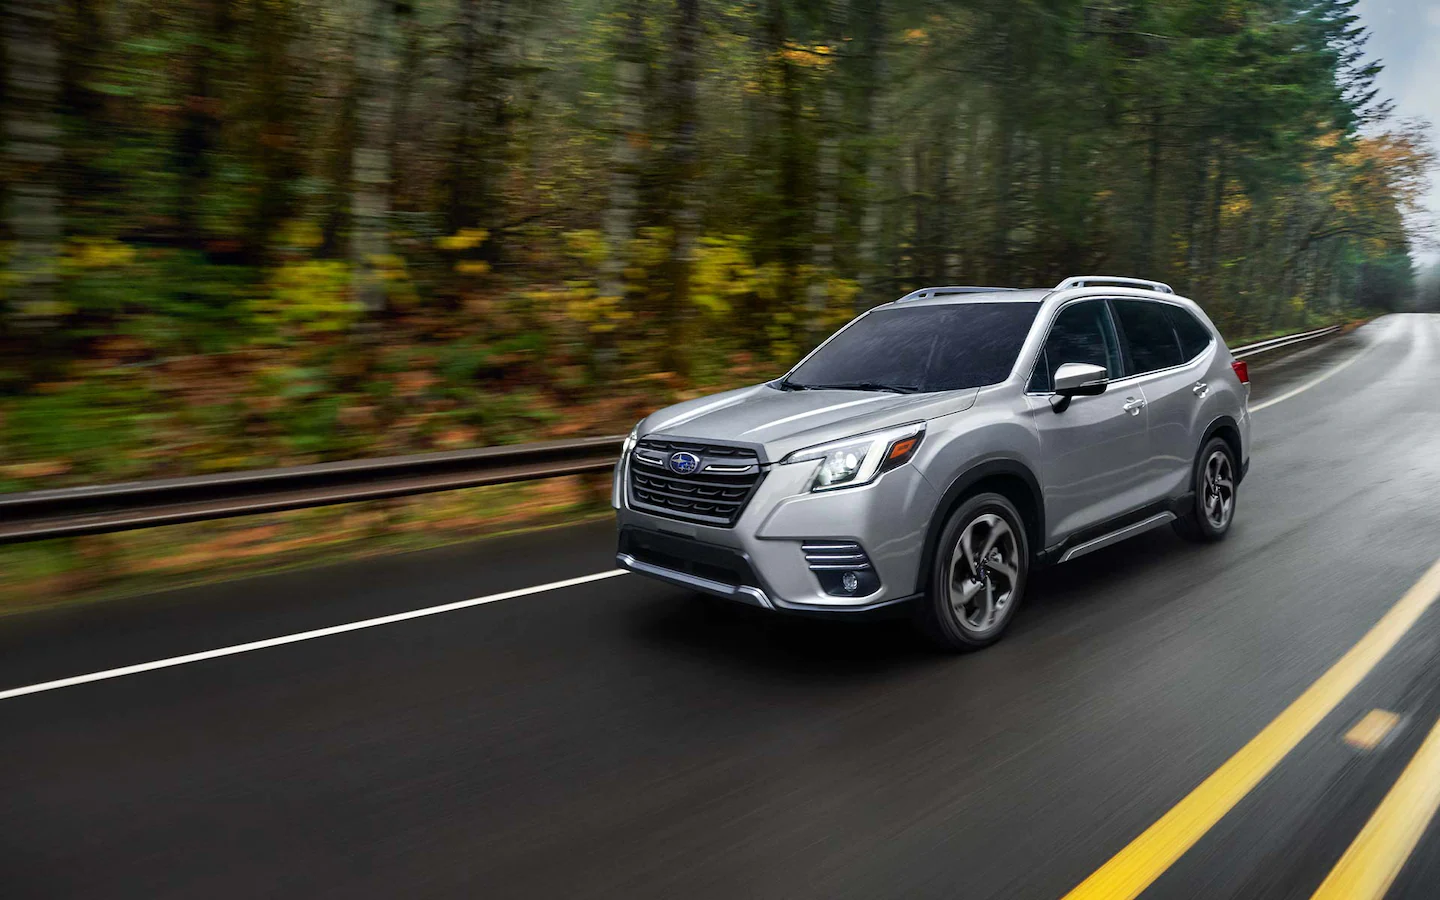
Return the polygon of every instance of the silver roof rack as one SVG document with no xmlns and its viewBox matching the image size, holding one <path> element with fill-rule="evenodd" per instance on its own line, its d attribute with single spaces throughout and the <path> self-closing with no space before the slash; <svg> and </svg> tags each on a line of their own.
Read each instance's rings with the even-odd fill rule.
<svg viewBox="0 0 1440 900">
<path fill-rule="evenodd" d="M 986 293 L 1017 290 L 1010 287 L 962 286 L 932 286 L 915 290 L 894 302 L 899 302 L 945 296 L 978 293 Z"/>
<path fill-rule="evenodd" d="M 1118 276 L 1096 275 L 1068 276 L 1052 290 L 1056 291 L 1100 285 L 1118 285 L 1133 286 L 1168 294 L 1174 294 L 1174 290 L 1168 284 L 1157 281 Z"/>
</svg>

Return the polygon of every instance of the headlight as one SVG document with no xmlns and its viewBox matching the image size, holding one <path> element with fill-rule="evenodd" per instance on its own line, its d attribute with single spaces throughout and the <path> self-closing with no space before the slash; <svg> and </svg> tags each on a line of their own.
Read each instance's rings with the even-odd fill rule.
<svg viewBox="0 0 1440 900">
<path fill-rule="evenodd" d="M 621 456 L 615 467 L 612 482 L 612 507 L 618 510 L 624 508 L 624 479 L 627 468 L 630 463 L 630 456 L 638 441 L 638 424 L 623 441 Z"/>
<path fill-rule="evenodd" d="M 819 445 L 794 452 L 782 460 L 783 464 L 820 461 L 810 486 L 810 491 L 822 491 L 868 484 L 883 472 L 903 464 L 912 458 L 925 432 L 925 423 L 917 423 Z"/>
</svg>

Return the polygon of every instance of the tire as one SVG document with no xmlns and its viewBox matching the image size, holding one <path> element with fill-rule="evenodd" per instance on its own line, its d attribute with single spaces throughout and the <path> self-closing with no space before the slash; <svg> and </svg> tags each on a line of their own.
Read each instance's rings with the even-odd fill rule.
<svg viewBox="0 0 1440 900">
<path fill-rule="evenodd" d="M 915 606 L 917 625 L 929 640 L 950 651 L 970 651 L 986 647 L 999 639 L 1023 597 L 1030 565 L 1030 551 L 1025 523 L 1013 503 L 998 493 L 982 493 L 965 500 L 948 518 L 939 539 L 930 577 L 930 588 Z M 989 547 L 983 566 L 978 558 Z"/>
<path fill-rule="evenodd" d="M 1235 474 L 1238 470 L 1232 449 L 1226 441 L 1218 437 L 1212 437 L 1202 448 L 1196 459 L 1192 480 L 1193 497 L 1189 510 L 1173 523 L 1174 530 L 1184 539 L 1199 543 L 1213 543 L 1225 539 L 1233 523 L 1237 498 L 1236 493 Z"/>
</svg>

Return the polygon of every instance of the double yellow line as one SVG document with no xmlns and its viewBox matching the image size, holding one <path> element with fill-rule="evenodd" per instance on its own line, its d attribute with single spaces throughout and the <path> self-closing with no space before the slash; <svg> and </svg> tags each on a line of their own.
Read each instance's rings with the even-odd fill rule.
<svg viewBox="0 0 1440 900">
<path fill-rule="evenodd" d="M 1362 681 L 1440 596 L 1440 565 L 1437 561 L 1356 645 L 1276 718 L 1193 791 L 1067 895 L 1064 900 L 1131 900 L 1139 895 L 1209 831 Z M 1438 724 L 1386 799 L 1315 896 L 1324 900 L 1364 900 L 1383 896 L 1440 803 L 1440 728 Z"/>
</svg>

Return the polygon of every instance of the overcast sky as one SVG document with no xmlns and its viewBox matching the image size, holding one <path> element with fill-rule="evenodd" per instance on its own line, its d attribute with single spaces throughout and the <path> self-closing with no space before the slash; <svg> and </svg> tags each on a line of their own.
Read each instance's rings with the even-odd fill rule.
<svg viewBox="0 0 1440 900">
<path fill-rule="evenodd" d="M 1359 0 L 1356 11 L 1371 34 L 1367 49 L 1372 57 L 1380 59 L 1385 67 L 1379 78 L 1378 84 L 1383 94 L 1395 102 L 1395 116 L 1400 117 L 1420 117 L 1429 121 L 1432 138 L 1440 149 L 1440 0 Z M 1434 218 L 1440 221 L 1440 171 L 1432 174 L 1428 205 Z M 1432 250 L 1422 255 L 1426 264 L 1440 260 L 1440 254 Z"/>
</svg>

